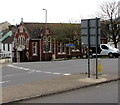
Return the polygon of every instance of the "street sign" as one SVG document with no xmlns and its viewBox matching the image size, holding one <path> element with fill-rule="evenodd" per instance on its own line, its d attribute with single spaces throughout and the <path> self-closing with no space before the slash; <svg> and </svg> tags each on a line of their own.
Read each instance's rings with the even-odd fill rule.
<svg viewBox="0 0 120 105">
<path fill-rule="evenodd" d="M 98 32 L 98 46 L 100 43 L 100 19 L 98 18 L 94 18 L 96 19 L 85 19 L 81 20 L 81 36 L 82 34 L 81 38 L 82 42 L 82 46 L 88 46 L 88 42 L 90 41 L 90 46 L 96 46 L 96 36 Z"/>
<path fill-rule="evenodd" d="M 74 47 L 74 44 L 66 44 L 66 47 Z"/>
<path fill-rule="evenodd" d="M 98 63 L 97 56 L 98 58 L 97 54 L 98 50 L 98 45 L 100 45 L 100 18 L 97 18 L 93 19 L 85 19 L 81 21 L 81 36 L 82 34 L 81 38 L 82 42 L 82 46 L 86 46 L 88 49 L 87 48 L 88 53 L 87 51 L 88 57 L 88 78 L 90 78 L 90 47 L 91 47 L 95 46 L 96 48 L 96 79 L 98 79 Z"/>
</svg>

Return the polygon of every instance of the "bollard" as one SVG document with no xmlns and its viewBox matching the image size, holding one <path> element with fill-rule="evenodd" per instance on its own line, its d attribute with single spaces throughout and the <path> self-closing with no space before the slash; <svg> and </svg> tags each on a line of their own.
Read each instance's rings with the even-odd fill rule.
<svg viewBox="0 0 120 105">
<path fill-rule="evenodd" d="M 98 58 L 98 73 L 99 75 L 102 74 L 102 67 L 101 60 L 102 59 Z"/>
<path fill-rule="evenodd" d="M 94 75 L 96 75 L 96 59 L 92 59 L 91 68 L 91 73 Z M 98 75 L 101 75 L 102 73 L 102 65 L 101 60 L 102 59 L 98 58 Z"/>
<path fill-rule="evenodd" d="M 55 55 L 56 54 L 52 55 L 52 61 L 56 60 L 55 59 Z"/>
</svg>

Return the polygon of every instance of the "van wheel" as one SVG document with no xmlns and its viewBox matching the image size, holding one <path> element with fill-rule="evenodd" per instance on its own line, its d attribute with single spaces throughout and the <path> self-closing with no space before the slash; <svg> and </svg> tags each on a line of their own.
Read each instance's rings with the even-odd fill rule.
<svg viewBox="0 0 120 105">
<path fill-rule="evenodd" d="M 109 58 L 113 58 L 114 57 L 112 53 L 110 53 L 108 54 Z"/>
</svg>

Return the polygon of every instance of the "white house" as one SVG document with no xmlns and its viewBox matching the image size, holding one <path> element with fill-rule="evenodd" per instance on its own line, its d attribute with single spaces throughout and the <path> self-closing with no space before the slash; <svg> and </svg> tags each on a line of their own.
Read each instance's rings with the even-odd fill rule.
<svg viewBox="0 0 120 105">
<path fill-rule="evenodd" d="M 13 57 L 12 55 L 14 54 L 12 54 L 13 48 L 14 35 L 13 34 L 14 31 L 10 30 L 13 28 L 9 28 L 12 26 L 10 24 L 6 23 L 2 24 L 0 24 L 0 30 L 1 28 L 0 37 L 0 59 L 9 58 L 11 62 Z"/>
<path fill-rule="evenodd" d="M 11 32 L 11 36 L 9 36 L 5 35 L 8 37 L 5 38 L 3 37 L 4 40 L 1 41 L 1 50 L 0 57 L 1 59 L 5 58 L 9 58 L 12 62 L 12 58 L 13 44 L 13 39 L 14 39 L 12 35 L 12 34 Z"/>
<path fill-rule="evenodd" d="M 4 58 L 9 58 L 12 62 L 13 55 L 12 57 L 13 53 L 12 55 L 13 47 L 13 40 L 14 40 L 13 36 L 10 36 L 8 37 L 4 40 L 2 41 L 1 48 L 1 54 L 0 52 L 1 57 L 0 55 L 1 59 Z"/>
<path fill-rule="evenodd" d="M 2 50 L 2 38 L 5 33 L 4 31 L 10 28 L 8 27 L 12 25 L 6 21 L 7 22 L 4 22 L 0 23 L 0 53 Z"/>
</svg>

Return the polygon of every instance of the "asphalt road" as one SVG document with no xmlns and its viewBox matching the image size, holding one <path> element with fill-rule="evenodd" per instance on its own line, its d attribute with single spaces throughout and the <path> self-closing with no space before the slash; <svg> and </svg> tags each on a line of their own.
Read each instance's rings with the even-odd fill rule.
<svg viewBox="0 0 120 105">
<path fill-rule="evenodd" d="M 78 59 L 76 60 L 72 60 L 60 61 L 42 62 L 34 62 L 20 63 L 10 64 L 2 67 L 2 76 L 1 75 L 0 78 L 2 77 L 2 81 L 1 80 L 0 85 L 2 84 L 3 87 L 8 86 L 10 86 L 20 84 L 31 82 L 42 80 L 58 77 L 64 75 L 70 75 L 74 73 L 83 73 L 87 72 L 87 59 Z M 102 73 L 104 74 L 107 73 L 114 74 L 118 74 L 118 59 L 101 59 L 101 63 L 103 67 Z M 93 65 L 93 61 L 96 61 L 92 59 L 91 62 L 91 71 L 92 73 L 94 68 L 95 70 L 95 67 Z"/>
<path fill-rule="evenodd" d="M 18 103 L 118 103 L 118 81 L 114 82 L 112 82 L 104 84 L 102 84 L 95 86 L 81 89 L 69 92 L 66 92 L 54 95 L 44 97 L 40 97 L 32 99 L 25 100 L 17 102 Z"/>
</svg>

